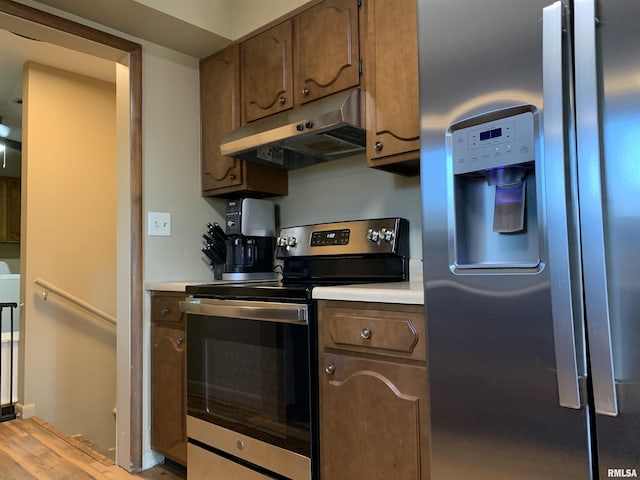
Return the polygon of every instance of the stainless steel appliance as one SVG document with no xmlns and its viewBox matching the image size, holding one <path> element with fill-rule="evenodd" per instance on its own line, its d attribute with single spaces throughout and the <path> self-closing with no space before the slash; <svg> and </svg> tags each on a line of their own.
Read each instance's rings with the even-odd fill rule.
<svg viewBox="0 0 640 480">
<path fill-rule="evenodd" d="M 299 480 L 318 479 L 317 385 L 317 337 L 316 306 L 311 297 L 314 285 L 408 280 L 408 222 L 400 217 L 301 226 L 280 229 L 277 256 L 282 262 L 282 281 L 201 285 L 187 287 L 188 299 L 181 305 L 187 313 L 187 421 L 189 478 L 198 479 L 215 470 L 219 480 L 270 478 Z"/>
<path fill-rule="evenodd" d="M 275 207 L 273 202 L 269 200 L 246 198 L 235 200 L 230 200 L 227 205 L 225 220 L 226 233 L 225 240 L 225 266 L 222 278 L 226 280 L 242 280 L 262 278 L 275 278 L 273 267 L 275 248 Z"/>
<path fill-rule="evenodd" d="M 289 169 L 294 169 L 325 161 L 339 158 L 365 151 L 365 115 L 364 92 L 357 88 L 335 94 L 251 123 L 232 132 L 221 143 L 221 151 L 223 155 L 236 157 L 266 165 Z"/>
<path fill-rule="evenodd" d="M 420 69 L 421 165 L 425 299 L 428 343 L 431 421 L 431 479 L 436 480 L 464 479 L 521 480 L 637 477 L 640 473 L 640 286 L 637 278 L 640 262 L 635 243 L 640 234 L 640 151 L 636 146 L 640 133 L 640 2 L 633 0 L 520 0 L 446 1 L 418 0 Z"/>
</svg>

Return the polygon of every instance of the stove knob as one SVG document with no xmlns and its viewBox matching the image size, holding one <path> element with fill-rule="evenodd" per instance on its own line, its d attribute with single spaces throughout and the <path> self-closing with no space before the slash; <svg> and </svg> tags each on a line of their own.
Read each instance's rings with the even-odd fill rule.
<svg viewBox="0 0 640 480">
<path fill-rule="evenodd" d="M 228 220 L 226 223 L 228 228 L 233 228 L 235 225 L 235 221 L 231 220 Z"/>
<path fill-rule="evenodd" d="M 381 236 L 384 241 L 389 243 L 393 241 L 395 237 L 393 230 L 389 230 L 385 228 L 384 227 L 381 231 Z"/>
<path fill-rule="evenodd" d="M 369 228 L 367 235 L 367 239 L 371 241 L 371 242 L 378 243 L 380 236 L 380 232 L 376 230 L 370 229 Z"/>
<path fill-rule="evenodd" d="M 295 237 L 291 236 L 287 238 L 287 246 L 289 247 L 293 247 L 297 245 L 297 240 Z"/>
<path fill-rule="evenodd" d="M 277 246 L 282 247 L 286 247 L 287 245 L 287 239 L 283 237 L 278 237 L 277 240 Z"/>
</svg>

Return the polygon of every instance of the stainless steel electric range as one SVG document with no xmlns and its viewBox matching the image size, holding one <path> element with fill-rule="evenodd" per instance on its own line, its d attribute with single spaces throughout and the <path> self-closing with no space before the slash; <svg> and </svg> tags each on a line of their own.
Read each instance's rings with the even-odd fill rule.
<svg viewBox="0 0 640 480">
<path fill-rule="evenodd" d="M 318 479 L 318 386 L 316 305 L 311 296 L 314 286 L 325 285 L 390 282 L 408 280 L 409 249 L 408 222 L 401 218 L 383 218 L 282 228 L 278 239 L 276 257 L 282 261 L 280 281 L 187 286 L 188 299 L 182 305 L 187 314 L 187 395 L 188 479 L 206 478 L 214 472 L 217 479 L 278 479 L 303 480 Z"/>
</svg>

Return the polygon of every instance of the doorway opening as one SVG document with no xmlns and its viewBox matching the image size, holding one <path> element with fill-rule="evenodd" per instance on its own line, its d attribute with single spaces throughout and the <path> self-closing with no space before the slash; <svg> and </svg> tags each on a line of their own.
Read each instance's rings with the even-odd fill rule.
<svg viewBox="0 0 640 480">
<path fill-rule="evenodd" d="M 141 113 L 141 46 L 121 38 L 36 9 L 7 0 L 0 3 L 0 27 L 6 30 L 116 62 L 117 157 L 118 167 L 117 190 L 117 309 L 117 396 L 116 401 L 117 411 L 116 428 L 117 442 L 116 463 L 128 471 L 139 471 L 142 467 L 142 240 Z M 21 292 L 29 291 L 33 286 L 29 279 L 21 278 Z M 18 384 L 19 396 L 24 390 L 24 385 Z"/>
</svg>

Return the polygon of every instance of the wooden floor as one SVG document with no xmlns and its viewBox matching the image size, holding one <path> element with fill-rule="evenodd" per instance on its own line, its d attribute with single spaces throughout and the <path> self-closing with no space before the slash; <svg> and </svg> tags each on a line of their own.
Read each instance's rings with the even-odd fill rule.
<svg viewBox="0 0 640 480">
<path fill-rule="evenodd" d="M 186 478 L 185 473 L 165 466 L 158 466 L 137 475 L 130 474 L 113 463 L 110 459 L 67 436 L 50 425 L 36 417 L 23 420 L 18 419 L 0 423 L 0 478 L 15 480 L 125 480 L 145 478 L 155 480 L 181 480 Z"/>
</svg>

